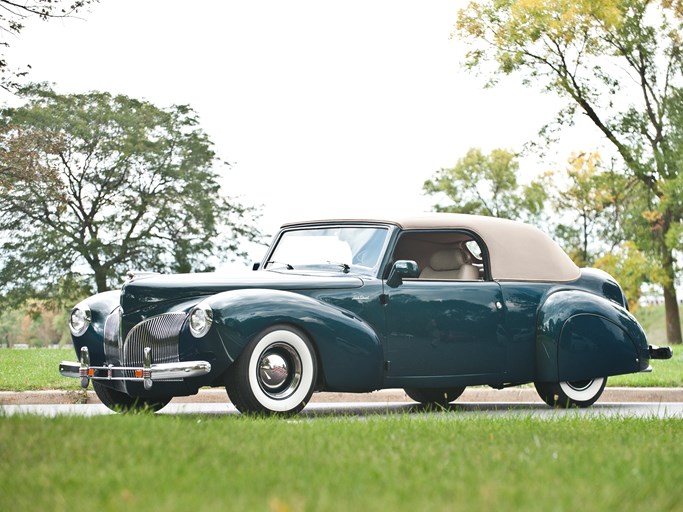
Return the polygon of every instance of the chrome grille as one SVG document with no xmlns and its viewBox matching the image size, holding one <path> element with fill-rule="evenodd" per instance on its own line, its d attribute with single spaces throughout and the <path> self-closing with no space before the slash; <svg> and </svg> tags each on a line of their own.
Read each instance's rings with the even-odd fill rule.
<svg viewBox="0 0 683 512">
<path fill-rule="evenodd" d="M 150 318 L 138 324 L 129 332 L 123 345 L 122 356 L 122 362 L 124 366 L 135 366 L 139 367 L 143 365 L 143 352 L 145 347 L 151 347 L 152 362 L 156 364 L 161 363 L 179 362 L 179 334 L 186 317 L 186 313 L 169 313 Z"/>
<path fill-rule="evenodd" d="M 121 312 L 120 308 L 116 308 L 106 319 L 104 327 L 104 347 L 105 357 L 108 364 L 119 365 L 121 364 L 121 334 L 120 330 L 121 318 Z"/>
</svg>

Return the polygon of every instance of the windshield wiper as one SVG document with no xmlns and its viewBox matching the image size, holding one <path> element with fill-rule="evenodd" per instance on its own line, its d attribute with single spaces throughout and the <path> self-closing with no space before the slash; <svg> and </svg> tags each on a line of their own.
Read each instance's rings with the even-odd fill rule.
<svg viewBox="0 0 683 512">
<path fill-rule="evenodd" d="M 282 265 L 288 270 L 293 270 L 294 268 L 291 264 L 283 262 L 275 261 L 276 260 L 271 260 L 267 262 L 266 261 L 266 266 L 273 264 L 277 264 Z"/>
</svg>

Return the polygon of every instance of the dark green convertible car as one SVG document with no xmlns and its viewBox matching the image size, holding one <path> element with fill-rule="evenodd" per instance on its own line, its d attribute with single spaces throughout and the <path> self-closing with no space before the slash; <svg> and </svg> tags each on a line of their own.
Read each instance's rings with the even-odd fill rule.
<svg viewBox="0 0 683 512">
<path fill-rule="evenodd" d="M 120 290 L 95 295 L 77 305 L 71 313 L 70 326 L 79 363 L 62 362 L 59 369 L 64 376 L 80 378 L 84 388 L 91 382 L 104 405 L 116 410 L 146 407 L 158 410 L 176 396 L 196 394 L 202 386 L 224 386 L 233 404 L 242 412 L 295 413 L 303 409 L 315 391 L 367 392 L 384 388 L 404 388 L 409 397 L 420 403 L 446 404 L 456 399 L 467 386 L 485 385 L 500 388 L 533 382 L 541 398 L 550 405 L 586 407 L 598 400 L 610 375 L 651 371 L 649 360 L 671 358 L 671 349 L 649 346 L 642 328 L 630 313 L 622 289 L 612 277 L 596 269 L 579 269 L 556 243 L 538 229 L 522 223 L 486 217 L 452 214 L 434 214 L 407 218 L 310 221 L 283 225 L 262 262 L 243 275 L 201 274 L 172 275 L 146 274 L 132 276 Z"/>
</svg>

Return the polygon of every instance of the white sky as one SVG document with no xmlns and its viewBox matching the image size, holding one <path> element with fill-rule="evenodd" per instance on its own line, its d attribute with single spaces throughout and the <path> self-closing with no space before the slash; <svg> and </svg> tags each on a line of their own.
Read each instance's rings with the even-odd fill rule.
<svg viewBox="0 0 683 512">
<path fill-rule="evenodd" d="M 225 176 L 226 193 L 249 205 L 262 205 L 261 229 L 271 236 L 284 221 L 337 216 L 381 215 L 430 210 L 436 199 L 422 195 L 422 183 L 441 167 L 450 167 L 472 147 L 521 149 L 553 115 L 556 102 L 536 92 L 513 85 L 483 90 L 484 80 L 466 72 L 460 65 L 466 45 L 449 37 L 463 0 L 428 0 L 251 0 L 247 1 L 103 0 L 77 19 L 30 22 L 8 51 L 10 65 L 32 64 L 31 80 L 53 82 L 60 93 L 76 93 L 99 89 L 148 100 L 161 107 L 188 103 L 199 113 L 201 125 L 213 141 L 218 155 L 234 164 Z M 565 145 L 565 149 L 526 173 L 542 172 L 567 160 L 569 152 L 592 148 Z"/>
</svg>

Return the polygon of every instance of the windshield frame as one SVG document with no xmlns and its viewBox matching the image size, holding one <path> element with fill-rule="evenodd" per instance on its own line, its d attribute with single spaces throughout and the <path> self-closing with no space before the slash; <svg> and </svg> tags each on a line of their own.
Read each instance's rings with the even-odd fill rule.
<svg viewBox="0 0 683 512">
<path fill-rule="evenodd" d="M 391 225 L 378 223 L 328 223 L 321 224 L 287 226 L 279 232 L 271 244 L 260 266 L 261 270 L 298 272 L 305 271 L 337 271 L 341 274 L 350 273 L 377 276 L 384 263 L 387 248 L 393 237 L 393 230 Z M 277 255 L 278 247 L 284 237 L 293 232 L 331 230 L 337 229 L 370 229 L 385 233 L 383 243 L 377 253 L 377 257 L 374 266 L 370 267 L 362 265 L 338 261 L 321 262 L 308 264 L 298 265 L 294 262 L 282 260 Z"/>
</svg>

